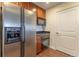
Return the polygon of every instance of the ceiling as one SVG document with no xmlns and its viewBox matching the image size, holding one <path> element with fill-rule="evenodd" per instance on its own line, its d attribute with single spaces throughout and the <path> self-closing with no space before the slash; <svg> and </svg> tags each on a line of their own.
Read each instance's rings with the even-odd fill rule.
<svg viewBox="0 0 79 59">
<path fill-rule="evenodd" d="M 47 9 L 55 6 L 62 3 L 63 2 L 49 2 L 48 4 L 45 2 L 35 2 L 33 3 L 45 9 Z"/>
</svg>

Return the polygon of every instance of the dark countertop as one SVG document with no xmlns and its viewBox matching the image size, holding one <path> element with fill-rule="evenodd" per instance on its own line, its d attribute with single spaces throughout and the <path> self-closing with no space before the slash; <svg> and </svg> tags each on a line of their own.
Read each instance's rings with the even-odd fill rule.
<svg viewBox="0 0 79 59">
<path fill-rule="evenodd" d="M 37 31 L 36 33 L 38 34 L 43 33 L 51 33 L 48 31 Z"/>
</svg>

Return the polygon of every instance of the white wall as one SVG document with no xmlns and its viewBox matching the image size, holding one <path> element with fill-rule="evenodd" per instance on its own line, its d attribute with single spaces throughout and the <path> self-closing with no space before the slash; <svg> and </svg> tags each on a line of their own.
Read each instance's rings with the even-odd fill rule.
<svg viewBox="0 0 79 59">
<path fill-rule="evenodd" d="M 55 7 L 49 8 L 51 9 L 46 10 L 46 17 L 47 21 L 46 25 L 47 23 L 46 27 L 46 31 L 50 31 L 50 48 L 53 48 L 54 50 L 55 46 L 55 32 L 56 26 L 55 28 L 56 20 L 56 12 L 66 9 L 72 7 L 79 5 L 79 3 L 62 3 L 64 4 L 58 5 Z"/>
</svg>

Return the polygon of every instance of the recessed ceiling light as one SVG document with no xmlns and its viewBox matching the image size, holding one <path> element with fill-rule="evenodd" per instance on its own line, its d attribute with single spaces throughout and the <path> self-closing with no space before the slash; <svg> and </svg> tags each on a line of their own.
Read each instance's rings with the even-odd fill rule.
<svg viewBox="0 0 79 59">
<path fill-rule="evenodd" d="M 33 8 L 32 11 L 35 12 L 36 10 L 36 8 Z"/>
<path fill-rule="evenodd" d="M 46 2 L 46 4 L 49 4 L 51 2 Z"/>
<path fill-rule="evenodd" d="M 28 9 L 28 14 L 31 15 L 33 14 L 33 11 L 29 10 Z"/>
</svg>

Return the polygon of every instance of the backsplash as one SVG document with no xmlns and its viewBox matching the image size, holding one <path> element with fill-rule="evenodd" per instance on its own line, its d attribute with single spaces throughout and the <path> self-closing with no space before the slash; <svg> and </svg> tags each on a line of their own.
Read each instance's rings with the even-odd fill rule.
<svg viewBox="0 0 79 59">
<path fill-rule="evenodd" d="M 38 26 L 40 25 L 36 26 L 36 31 L 44 31 L 46 26 Z"/>
</svg>

